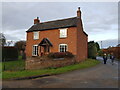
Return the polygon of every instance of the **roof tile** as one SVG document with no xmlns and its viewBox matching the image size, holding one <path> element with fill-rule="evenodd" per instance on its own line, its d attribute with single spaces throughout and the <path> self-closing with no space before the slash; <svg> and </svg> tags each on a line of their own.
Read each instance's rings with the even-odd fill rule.
<svg viewBox="0 0 120 90">
<path fill-rule="evenodd" d="M 74 18 L 70 18 L 58 20 L 46 22 L 36 24 L 32 26 L 32 27 L 27 30 L 27 32 L 38 31 L 48 30 L 62 28 L 72 27 L 75 26 L 73 27 L 77 26 L 77 17 L 72 17 Z"/>
</svg>

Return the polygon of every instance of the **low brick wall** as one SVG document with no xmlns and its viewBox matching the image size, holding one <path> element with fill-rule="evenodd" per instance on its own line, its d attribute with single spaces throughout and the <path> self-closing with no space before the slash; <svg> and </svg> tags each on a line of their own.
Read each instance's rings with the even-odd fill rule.
<svg viewBox="0 0 120 90">
<path fill-rule="evenodd" d="M 74 59 L 76 58 L 68 58 L 54 59 L 45 58 L 39 57 L 27 57 L 26 61 L 26 65 L 25 68 L 29 70 L 33 69 L 37 69 L 50 68 L 55 67 L 53 68 L 60 67 L 61 67 L 69 65 L 74 64 L 76 60 Z"/>
</svg>

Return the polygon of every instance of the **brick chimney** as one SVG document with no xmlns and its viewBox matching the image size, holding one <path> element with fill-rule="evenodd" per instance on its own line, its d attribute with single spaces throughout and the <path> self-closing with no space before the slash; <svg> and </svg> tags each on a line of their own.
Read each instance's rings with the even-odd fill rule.
<svg viewBox="0 0 120 90">
<path fill-rule="evenodd" d="M 38 19 L 34 19 L 34 24 L 36 24 L 40 23 L 39 17 L 36 18 Z"/>
<path fill-rule="evenodd" d="M 81 13 L 80 7 L 78 7 L 77 14 L 77 29 L 81 31 L 83 31 L 83 26 L 82 22 Z"/>
<path fill-rule="evenodd" d="M 77 17 L 80 18 L 81 18 L 81 14 L 80 7 L 78 7 L 77 13 Z"/>
</svg>

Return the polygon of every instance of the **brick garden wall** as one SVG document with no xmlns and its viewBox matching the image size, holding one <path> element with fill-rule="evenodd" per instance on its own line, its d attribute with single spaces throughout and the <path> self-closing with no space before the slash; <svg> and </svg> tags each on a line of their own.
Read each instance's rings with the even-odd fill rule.
<svg viewBox="0 0 120 90">
<path fill-rule="evenodd" d="M 54 67 L 54 68 L 57 67 L 61 67 L 73 64 L 76 62 L 75 58 L 64 58 L 63 60 L 57 59 L 41 58 L 42 57 L 28 57 L 26 61 L 26 66 L 24 67 L 28 70 L 35 69 L 40 69 L 47 68 L 51 67 L 49 68 Z"/>
</svg>

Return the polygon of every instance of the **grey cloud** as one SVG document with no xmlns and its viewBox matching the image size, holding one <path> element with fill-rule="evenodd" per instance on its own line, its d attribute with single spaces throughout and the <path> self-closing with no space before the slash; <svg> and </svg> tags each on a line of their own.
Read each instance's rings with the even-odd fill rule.
<svg viewBox="0 0 120 90">
<path fill-rule="evenodd" d="M 16 40 L 14 41 L 19 40 L 19 38 L 13 35 L 5 34 L 6 39 L 9 40 Z"/>
<path fill-rule="evenodd" d="M 109 4 L 101 3 L 56 3 L 49 3 L 37 2 L 33 3 L 28 2 L 20 3 L 10 3 L 6 2 L 8 3 L 3 3 L 3 10 L 2 14 L 3 18 L 3 26 L 4 30 L 9 29 L 20 29 L 27 28 L 31 25 L 33 24 L 33 19 L 37 16 L 39 16 L 42 21 L 46 21 L 61 18 L 73 16 L 76 16 L 76 11 L 78 6 L 81 6 L 83 10 L 83 13 L 82 13 L 84 20 L 84 22 L 86 30 L 89 28 L 92 32 L 93 28 L 104 28 L 109 29 L 107 24 L 111 23 L 111 24 L 116 22 L 114 21 L 116 17 L 116 13 L 114 13 L 116 8 L 114 4 L 115 3 L 107 3 Z M 109 8 L 104 9 L 106 4 Z M 88 22 L 96 22 L 92 24 L 91 24 Z M 112 18 L 112 21 L 109 20 Z M 97 4 L 98 6 L 95 5 Z M 112 8 L 111 6 L 112 4 Z"/>
<path fill-rule="evenodd" d="M 114 47 L 118 45 L 118 39 L 110 39 L 108 40 L 102 40 L 102 48 L 108 48 L 109 46 L 113 46 Z M 101 41 L 97 41 L 99 44 L 101 48 Z"/>
<path fill-rule="evenodd" d="M 42 22 L 47 21 L 72 17 L 76 16 L 77 7 L 81 6 L 83 25 L 85 30 L 89 35 L 90 37 L 91 33 L 101 32 L 105 32 L 107 30 L 111 31 L 113 30 L 117 30 L 117 20 L 118 13 L 117 8 L 117 3 L 104 3 L 106 2 L 102 3 L 91 3 L 85 2 L 87 3 L 77 2 L 76 3 L 70 2 L 72 3 L 66 2 L 28 2 L 19 2 L 15 3 L 9 2 L 5 2 L 3 3 L 2 4 L 2 22 L 3 32 L 6 33 L 7 33 L 7 37 L 10 39 L 16 39 L 25 38 L 25 30 L 26 30 L 33 25 L 33 19 L 37 17 L 37 16 L 40 17 L 40 21 Z M 15 35 L 11 34 L 14 33 Z M 116 25 L 116 26 L 112 26 L 115 25 Z M 18 35 L 19 37 L 16 36 Z M 15 31 L 17 32 L 14 32 Z"/>
<path fill-rule="evenodd" d="M 57 3 L 41 3 L 43 2 L 36 3 L 32 3 L 28 2 L 30 3 L 26 2 L 22 3 L 18 2 L 20 3 L 3 3 L 3 10 L 2 15 L 3 13 L 2 18 L 3 18 L 2 22 L 3 28 L 4 30 L 9 29 L 18 29 L 29 28 L 33 23 L 33 19 L 37 17 L 38 16 L 40 17 L 41 21 L 45 21 L 61 18 L 65 17 L 65 14 L 67 14 L 65 13 L 70 14 L 66 12 L 68 10 L 62 9 L 66 7 L 65 6 L 62 2 L 61 4 Z"/>
<path fill-rule="evenodd" d="M 93 4 L 88 5 L 92 7 L 89 8 L 91 9 L 87 11 L 87 9 L 84 14 L 85 16 L 82 17 L 85 19 L 83 19 L 85 23 L 84 24 L 85 29 L 89 32 L 95 32 L 96 30 L 96 33 L 98 29 L 101 29 L 105 31 L 106 30 L 110 30 L 114 28 L 111 28 L 113 24 L 116 25 L 116 27 L 114 27 L 117 31 L 117 27 L 116 29 L 118 23 L 118 10 L 116 9 L 118 9 L 117 5 L 118 7 L 117 3 L 101 3 L 97 4 L 99 3 L 95 4 L 97 5 Z"/>
<path fill-rule="evenodd" d="M 12 32 L 12 30 L 8 32 L 7 31 L 3 33 L 6 33 L 4 34 L 7 40 L 14 40 L 12 41 L 25 40 L 26 38 L 26 32 L 25 34 L 26 29 L 24 30 L 25 29 L 22 29 L 18 30 L 13 30 Z"/>
</svg>

